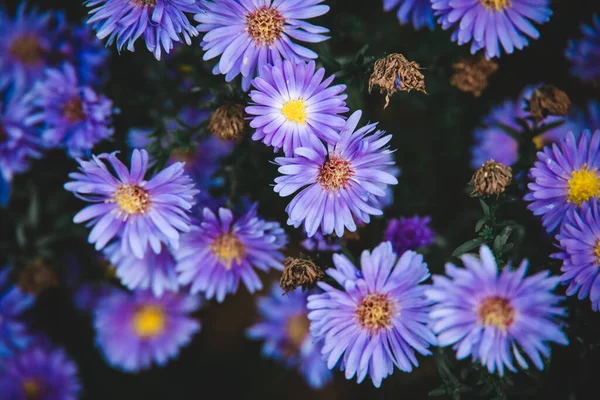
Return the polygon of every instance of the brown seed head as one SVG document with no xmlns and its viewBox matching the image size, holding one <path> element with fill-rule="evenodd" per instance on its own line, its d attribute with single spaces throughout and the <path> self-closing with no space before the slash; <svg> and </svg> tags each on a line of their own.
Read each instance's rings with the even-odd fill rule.
<svg viewBox="0 0 600 400">
<path fill-rule="evenodd" d="M 530 100 L 530 113 L 535 122 L 538 123 L 549 115 L 560 116 L 567 116 L 571 108 L 571 102 L 567 94 L 554 86 L 545 84 L 534 90 Z"/>
<path fill-rule="evenodd" d="M 475 172 L 471 179 L 471 183 L 474 188 L 471 194 L 473 196 L 477 196 L 498 195 L 504 192 L 505 190 L 510 184 L 512 180 L 512 172 L 511 168 L 501 163 L 496 162 L 493 160 L 489 160 Z"/>
<path fill-rule="evenodd" d="M 491 60 L 487 60 L 482 53 L 478 56 L 465 57 L 453 65 L 453 74 L 449 82 L 460 90 L 467 93 L 472 93 L 475 97 L 479 97 L 488 85 L 489 79 L 498 69 L 498 64 Z"/>
<path fill-rule="evenodd" d="M 244 106 L 239 104 L 229 103 L 225 103 L 214 111 L 211 116 L 209 122 L 209 131 L 214 135 L 223 139 L 230 140 L 241 140 L 248 127 L 247 122 L 244 118 Z"/>
<path fill-rule="evenodd" d="M 36 296 L 51 287 L 58 286 L 59 282 L 54 270 L 40 259 L 38 259 L 24 268 L 21 272 L 18 278 L 17 285 L 23 292 Z"/>
<path fill-rule="evenodd" d="M 420 71 L 421 67 L 415 61 L 409 62 L 402 54 L 394 53 L 376 61 L 374 65 L 374 69 L 369 81 L 369 94 L 375 85 L 379 86 L 381 94 L 386 93 L 384 109 L 388 106 L 390 97 L 395 93 L 399 91 L 404 91 L 409 92 L 414 89 L 426 93 L 425 86 L 424 76 Z"/>
<path fill-rule="evenodd" d="M 286 294 L 287 293 L 294 290 L 299 287 L 312 285 L 324 277 L 324 271 L 311 260 L 309 259 L 304 259 L 288 257 L 283 261 L 284 267 L 280 281 L 280 285 Z"/>
</svg>

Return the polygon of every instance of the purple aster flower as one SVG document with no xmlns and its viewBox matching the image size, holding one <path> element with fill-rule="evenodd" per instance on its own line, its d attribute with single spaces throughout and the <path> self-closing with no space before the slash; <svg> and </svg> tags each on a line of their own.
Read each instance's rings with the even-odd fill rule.
<svg viewBox="0 0 600 400">
<path fill-rule="evenodd" d="M 569 41 L 568 47 L 565 54 L 567 58 L 571 63 L 571 74 L 587 82 L 600 83 L 600 16 L 596 13 L 593 17 L 593 23 L 589 25 L 582 24 L 581 29 L 584 38 Z"/>
<path fill-rule="evenodd" d="M 75 400 L 79 398 L 81 387 L 78 376 L 78 367 L 62 349 L 51 349 L 41 345 L 33 345 L 5 361 L 0 368 L 0 388 L 3 398 L 14 400 L 45 399 L 52 400 Z"/>
<path fill-rule="evenodd" d="M 187 345 L 200 329 L 200 323 L 189 315 L 198 310 L 201 304 L 201 297 L 166 292 L 160 297 L 155 297 L 150 291 L 137 291 L 130 293 L 115 290 L 99 301 L 94 313 L 94 324 L 96 331 L 96 342 L 109 364 L 126 372 L 134 372 L 151 367 L 152 363 L 162 367 L 171 359 L 176 358 L 181 348 Z"/>
<path fill-rule="evenodd" d="M 174 249 L 178 248 L 180 232 L 188 232 L 190 226 L 189 211 L 194 203 L 193 198 L 197 191 L 189 177 L 184 174 L 182 163 L 173 164 L 147 180 L 144 179 L 148 166 L 148 152 L 135 149 L 132 154 L 130 172 L 116 156 L 117 152 L 95 156 L 90 162 L 78 159 L 80 172 L 68 174 L 73 180 L 63 187 L 85 201 L 96 203 L 81 210 L 74 218 L 75 223 L 89 221 L 88 226 L 94 225 L 88 239 L 90 243 L 95 243 L 96 250 L 101 250 L 112 239 L 120 233 L 121 251 L 125 254 L 130 252 L 138 258 L 143 258 L 149 245 L 156 254 L 161 253 L 161 243 L 167 243 Z M 104 160 L 107 160 L 117 176 L 109 170 Z"/>
<path fill-rule="evenodd" d="M 330 252 L 341 251 L 341 239 L 336 236 L 324 236 L 321 232 L 317 231 L 312 237 L 306 237 L 301 243 L 302 247 L 309 251 L 316 251 L 321 252 L 328 251 Z"/>
<path fill-rule="evenodd" d="M 558 317 L 566 315 L 566 310 L 558 305 L 561 298 L 551 292 L 559 284 L 559 278 L 550 276 L 549 271 L 543 271 L 525 278 L 528 263 L 525 259 L 516 271 L 509 264 L 499 273 L 494 256 L 488 247 L 482 246 L 480 250 L 480 259 L 468 254 L 460 257 L 466 268 L 462 269 L 450 263 L 446 264 L 446 276 L 433 276 L 434 284 L 426 292 L 427 297 L 436 303 L 429 314 L 432 328 L 438 336 L 438 343 L 441 347 L 452 345 L 458 359 L 463 359 L 468 356 L 486 366 L 491 374 L 496 372 L 502 377 L 506 368 L 516 373 L 513 357 L 522 369 L 528 369 L 528 363 L 522 351 L 540 371 L 545 367 L 541 356 L 549 357 L 551 351 L 549 341 L 567 346 L 568 340 L 562 330 Z"/>
<path fill-rule="evenodd" d="M 598 201 L 590 201 L 582 204 L 581 208 L 570 210 L 567 215 L 556 238 L 560 243 L 561 252 L 553 255 L 553 257 L 563 260 L 561 282 L 568 286 L 566 294 L 570 296 L 577 293 L 580 300 L 590 296 L 593 311 L 598 311 L 600 303 L 600 213 Z"/>
<path fill-rule="evenodd" d="M 51 148 L 64 146 L 71 157 L 79 157 L 85 155 L 99 142 L 112 136 L 113 132 L 111 116 L 113 111 L 112 102 L 105 97 L 96 93 L 92 88 L 80 86 L 74 66 L 65 63 L 61 69 L 47 69 L 44 80 L 37 82 L 33 90 L 27 95 L 27 99 L 35 109 L 33 114 L 27 118 L 26 123 L 42 126 L 42 139 L 46 147 Z"/>
<path fill-rule="evenodd" d="M 330 7 L 320 4 L 323 0 L 215 0 L 206 2 L 207 11 L 197 14 L 194 19 L 201 24 L 196 28 L 201 32 L 206 32 L 200 45 L 206 53 L 202 59 L 208 60 L 221 56 L 213 71 L 214 75 L 221 74 L 226 75 L 225 79 L 229 82 L 241 73 L 243 90 L 247 91 L 256 72 L 261 72 L 264 65 L 273 63 L 277 60 L 286 59 L 294 62 L 305 61 L 319 57 L 316 53 L 293 42 L 292 39 L 305 42 L 316 43 L 326 40 L 328 29 L 310 24 L 303 20 L 320 16 L 328 12 Z"/>
<path fill-rule="evenodd" d="M 10 267 L 5 267 L 0 269 L 0 357 L 9 355 L 16 350 L 22 350 L 29 344 L 30 340 L 26 327 L 19 319 L 20 315 L 27 310 L 33 305 L 35 299 L 31 296 L 23 292 L 16 286 L 10 283 Z"/>
<path fill-rule="evenodd" d="M 418 285 L 430 276 L 422 256 L 408 250 L 398 259 L 388 241 L 378 246 L 371 252 L 365 250 L 361 256 L 361 273 L 344 255 L 334 254 L 333 260 L 335 267 L 327 269 L 327 274 L 338 282 L 344 289 L 340 290 L 324 282 L 317 283 L 324 293 L 308 296 L 308 317 L 311 321 L 310 331 L 316 339 L 324 338 L 323 355 L 330 370 L 339 362 L 348 380 L 356 375 L 359 383 L 369 374 L 375 387 L 379 387 L 383 379 L 392 374 L 395 366 L 406 373 L 418 364 L 414 350 L 423 355 L 430 355 L 429 344 L 436 344 L 436 338 L 426 324 L 428 320 L 429 302 L 424 295 L 425 285 Z"/>
<path fill-rule="evenodd" d="M 542 24 L 548 21 L 552 13 L 549 7 L 550 0 L 431 0 L 432 7 L 438 22 L 444 30 L 456 27 L 452 34 L 452 40 L 461 45 L 471 42 L 471 54 L 473 54 L 484 47 L 486 58 L 500 57 L 501 51 L 498 41 L 506 53 L 511 55 L 515 48 L 520 50 L 529 44 L 527 37 L 537 39 L 540 35 L 533 23 Z"/>
<path fill-rule="evenodd" d="M 308 311 L 306 307 L 307 295 L 302 293 L 301 289 L 285 294 L 279 285 L 273 285 L 269 296 L 259 298 L 257 302 L 261 317 L 260 321 L 247 330 L 247 334 L 251 339 L 264 341 L 262 353 L 265 357 L 284 362 L 289 367 L 297 367 L 310 386 L 316 389 L 323 387 L 331 380 L 332 375 L 325 363 L 321 358 L 322 343 L 313 339 L 309 332 L 310 322 L 307 315 Z"/>
<path fill-rule="evenodd" d="M 241 280 L 251 294 L 263 287 L 255 269 L 266 271 L 271 268 L 282 270 L 283 254 L 279 251 L 287 244 L 287 236 L 278 222 L 265 221 L 257 216 L 256 205 L 240 217 L 236 219 L 230 209 L 220 208 L 217 215 L 208 208 L 204 208 L 200 223 L 193 225 L 190 232 L 182 237 L 181 246 L 176 253 L 179 282 L 183 285 L 190 285 L 191 294 L 201 292 L 209 299 L 215 297 L 218 302 L 222 302 L 228 293 L 235 293 Z"/>
<path fill-rule="evenodd" d="M 276 177 L 274 191 L 285 197 L 303 188 L 286 208 L 289 217 L 288 224 L 297 227 L 303 223 L 309 238 L 319 229 L 326 235 L 334 232 L 341 237 L 345 228 L 352 232 L 356 230 L 356 221 L 368 223 L 371 215 L 382 215 L 381 204 L 375 199 L 385 196 L 387 185 L 397 184 L 397 180 L 389 170 L 395 164 L 392 153 L 386 146 L 392 136 L 380 131 L 373 132 L 377 124 L 369 124 L 355 131 L 359 122 L 362 112 L 357 110 L 350 117 L 341 133 L 339 142 L 326 148 L 320 143 L 314 147 L 300 147 L 295 149 L 295 156 L 275 158 L 275 162 L 280 166 L 278 170 L 284 176 Z"/>
<path fill-rule="evenodd" d="M 191 45 L 191 37 L 198 36 L 198 31 L 193 27 L 188 19 L 188 15 L 197 13 L 201 11 L 201 1 L 197 0 L 86 0 L 85 5 L 91 8 L 88 22 L 96 32 L 98 39 L 104 39 L 108 37 L 107 45 L 111 45 L 116 41 L 119 53 L 126 44 L 127 50 L 134 51 L 134 42 L 143 35 L 147 49 L 154 54 L 155 58 L 160 61 L 163 49 L 168 54 L 173 48 L 174 42 L 182 42 L 182 37 L 187 45 Z"/>
<path fill-rule="evenodd" d="M 394 249 L 399 255 L 408 250 L 414 250 L 431 245 L 434 241 L 435 235 L 429 226 L 431 219 L 429 216 L 423 217 L 416 215 L 410 218 L 402 217 L 399 219 L 390 219 L 384 234 L 384 240 L 391 242 Z"/>
<path fill-rule="evenodd" d="M 431 0 L 383 0 L 383 5 L 386 12 L 400 6 L 397 12 L 397 16 L 401 24 L 406 24 L 411 23 L 416 30 L 426 27 L 433 31 L 435 23 L 431 4 Z"/>
<path fill-rule="evenodd" d="M 530 191 L 525 195 L 524 200 L 533 202 L 527 206 L 534 214 L 542 216 L 542 223 L 548 232 L 554 231 L 562 222 L 568 210 L 579 208 L 583 203 L 600 198 L 600 135 L 598 129 L 593 135 L 588 131 L 584 131 L 578 141 L 571 132 L 558 144 L 554 144 L 537 153 L 538 160 L 529 172 L 529 177 L 534 181 L 528 184 Z"/>
<path fill-rule="evenodd" d="M 329 87 L 335 76 L 332 76 L 323 81 L 325 72 L 324 67 L 315 72 L 315 61 L 307 63 L 275 60 L 275 65 L 264 65 L 261 75 L 252 81 L 252 85 L 258 90 L 251 90 L 252 105 L 246 108 L 246 112 L 252 116 L 250 126 L 257 129 L 252 138 L 256 140 L 262 140 L 266 145 L 274 147 L 277 152 L 282 147 L 287 158 L 293 156 L 294 149 L 298 147 L 313 147 L 319 138 L 334 145 L 339 139 L 339 130 L 343 129 L 345 124 L 344 118 L 338 115 L 349 111 L 345 104 L 345 85 L 337 85 Z"/>
<path fill-rule="evenodd" d="M 120 290 L 112 285 L 105 282 L 99 283 L 84 283 L 77 286 L 74 293 L 73 299 L 73 303 L 76 309 L 81 312 L 92 312 L 96 307 L 99 301 L 109 295 L 111 291 Z"/>
</svg>

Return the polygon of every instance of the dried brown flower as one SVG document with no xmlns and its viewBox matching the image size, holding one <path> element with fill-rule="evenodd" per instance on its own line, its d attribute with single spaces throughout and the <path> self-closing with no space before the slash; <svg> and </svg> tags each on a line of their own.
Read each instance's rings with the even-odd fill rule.
<svg viewBox="0 0 600 400">
<path fill-rule="evenodd" d="M 505 190 L 510 184 L 512 180 L 512 172 L 511 168 L 501 163 L 495 162 L 493 159 L 488 161 L 474 173 L 471 179 L 471 183 L 474 188 L 471 194 L 473 196 L 477 196 L 498 195 L 504 192 Z"/>
<path fill-rule="evenodd" d="M 301 286 L 305 286 L 312 285 L 324 277 L 324 271 L 311 260 L 309 259 L 304 259 L 288 257 L 283 260 L 284 268 L 280 281 L 280 285 L 285 293 L 292 291 Z"/>
<path fill-rule="evenodd" d="M 39 259 L 34 262 L 26 266 L 21 272 L 17 281 L 17 286 L 24 292 L 36 296 L 38 295 L 48 288 L 58 286 L 59 282 L 54 270 L 40 259 Z"/>
<path fill-rule="evenodd" d="M 244 118 L 244 106 L 240 104 L 230 103 L 225 103 L 216 109 L 212 114 L 210 118 L 208 127 L 210 132 L 214 135 L 223 139 L 230 140 L 241 140 L 248 127 L 247 121 Z"/>
<path fill-rule="evenodd" d="M 571 108 L 571 102 L 567 94 L 554 86 L 545 84 L 534 90 L 529 105 L 531 116 L 537 124 L 549 115 L 560 116 L 567 116 Z"/>
<path fill-rule="evenodd" d="M 493 61 L 486 59 L 481 53 L 481 55 L 465 57 L 453 65 L 454 72 L 449 82 L 463 92 L 472 93 L 475 97 L 479 97 L 488 85 L 489 79 L 499 69 L 498 64 Z"/>
<path fill-rule="evenodd" d="M 375 85 L 379 86 L 381 94 L 386 93 L 384 109 L 388 106 L 390 97 L 395 93 L 399 91 L 405 91 L 409 92 L 414 89 L 426 93 L 425 86 L 424 76 L 419 70 L 422 68 L 415 61 L 409 62 L 402 54 L 394 53 L 376 61 L 374 65 L 374 70 L 369 80 L 369 94 Z"/>
</svg>

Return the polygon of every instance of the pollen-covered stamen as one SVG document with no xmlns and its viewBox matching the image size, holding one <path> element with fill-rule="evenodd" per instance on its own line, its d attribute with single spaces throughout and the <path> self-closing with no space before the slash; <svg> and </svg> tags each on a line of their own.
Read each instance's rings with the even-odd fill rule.
<svg viewBox="0 0 600 400">
<path fill-rule="evenodd" d="M 514 308 L 507 299 L 495 296 L 491 296 L 483 300 L 477 311 L 478 312 L 479 320 L 483 325 L 485 327 L 492 325 L 501 330 L 504 331 L 512 325 L 515 320 L 515 310 Z"/>
<path fill-rule="evenodd" d="M 41 384 L 34 378 L 25 378 L 22 384 L 23 392 L 25 396 L 25 400 L 39 400 L 43 399 L 44 395 Z"/>
<path fill-rule="evenodd" d="M 370 294 L 363 298 L 356 310 L 356 316 L 360 325 L 364 328 L 375 332 L 383 328 L 391 328 L 392 326 L 391 321 L 396 312 L 394 304 L 390 301 L 386 295 L 378 294 Z"/>
<path fill-rule="evenodd" d="M 149 211 L 151 203 L 149 193 L 137 185 L 123 184 L 114 192 L 112 198 L 107 202 L 113 202 L 117 204 L 119 208 L 118 216 L 125 213 L 125 220 L 130 215 L 143 215 Z"/>
<path fill-rule="evenodd" d="M 285 19 L 277 9 L 277 8 L 265 6 L 247 15 L 247 30 L 251 38 L 260 46 L 273 44 L 276 40 L 280 38 L 284 29 Z"/>
<path fill-rule="evenodd" d="M 83 104 L 82 100 L 78 97 L 74 97 L 66 103 L 63 107 L 63 114 L 66 119 L 70 122 L 76 122 L 85 120 L 86 115 L 83 109 Z"/>
<path fill-rule="evenodd" d="M 284 104 L 282 111 L 283 114 L 288 121 L 295 122 L 302 125 L 306 125 L 306 108 L 305 104 L 303 100 L 293 100 Z"/>
<path fill-rule="evenodd" d="M 600 264 L 600 239 L 599 239 L 596 244 L 596 245 L 594 249 L 594 253 L 597 258 L 597 262 L 599 266 Z"/>
<path fill-rule="evenodd" d="M 325 189 L 331 191 L 337 190 L 345 187 L 350 178 L 355 175 L 350 162 L 336 155 L 332 155 L 320 168 L 317 177 L 318 183 Z"/>
<path fill-rule="evenodd" d="M 8 50 L 9 54 L 10 54 L 24 64 L 29 65 L 37 65 L 43 58 L 45 50 L 37 37 L 31 34 L 25 34 L 14 39 L 10 44 Z"/>
<path fill-rule="evenodd" d="M 243 243 L 241 243 L 237 236 L 232 233 L 220 235 L 211 245 L 210 248 L 214 254 L 224 266 L 225 270 L 230 270 L 232 268 L 234 259 L 239 264 L 246 253 L 246 249 Z"/>
<path fill-rule="evenodd" d="M 139 6 L 144 7 L 148 6 L 152 7 L 156 6 L 158 0 L 132 0 L 134 4 L 138 5 Z"/>
<path fill-rule="evenodd" d="M 149 338 L 158 336 L 164 331 L 166 324 L 166 319 L 163 311 L 160 307 L 153 305 L 146 305 L 138 307 L 133 316 L 133 329 L 137 335 L 143 338 Z"/>
<path fill-rule="evenodd" d="M 600 193 L 600 175 L 596 169 L 589 170 L 586 164 L 579 170 L 573 171 L 571 177 L 568 182 L 568 194 L 567 201 L 570 203 L 574 203 L 579 206 L 593 197 L 599 197 Z"/>
<path fill-rule="evenodd" d="M 309 334 L 310 322 L 308 318 L 306 313 L 299 313 L 289 318 L 287 322 L 285 327 L 285 331 L 290 347 L 290 352 L 296 353 L 300 350 L 306 338 Z"/>
<path fill-rule="evenodd" d="M 498 11 L 502 11 L 508 8 L 512 7 L 512 2 L 509 0 L 480 0 L 481 4 L 486 8 L 491 9 Z"/>
</svg>

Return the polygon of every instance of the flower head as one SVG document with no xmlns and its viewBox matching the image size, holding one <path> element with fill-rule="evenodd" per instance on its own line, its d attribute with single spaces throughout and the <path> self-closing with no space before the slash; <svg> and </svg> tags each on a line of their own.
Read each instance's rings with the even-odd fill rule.
<svg viewBox="0 0 600 400">
<path fill-rule="evenodd" d="M 414 250 L 431 245 L 435 239 L 435 234 L 429 226 L 431 220 L 430 216 L 420 217 L 417 215 L 409 218 L 405 217 L 398 219 L 390 219 L 384 234 L 384 240 L 391 242 L 395 252 L 401 254 L 408 250 Z"/>
<path fill-rule="evenodd" d="M 512 54 L 515 48 L 520 50 L 529 44 L 528 38 L 537 39 L 540 35 L 533 23 L 540 24 L 547 22 L 552 14 L 549 6 L 550 0 L 431 0 L 432 7 L 438 22 L 444 30 L 456 27 L 452 34 L 452 40 L 457 41 L 459 45 L 471 42 L 471 53 L 474 54 L 483 47 L 487 58 L 499 57 L 501 53 L 500 43 L 506 54 Z"/>
<path fill-rule="evenodd" d="M 399 6 L 397 13 L 397 16 L 401 24 L 405 24 L 412 23 L 413 27 L 418 30 L 425 27 L 426 27 L 433 31 L 435 23 L 430 0 L 383 0 L 384 11 L 390 11 Z"/>
<path fill-rule="evenodd" d="M 466 268 L 462 269 L 450 263 L 446 264 L 446 276 L 433 276 L 433 286 L 425 292 L 427 297 L 436 303 L 429 314 L 432 328 L 437 335 L 439 346 L 452 346 L 457 352 L 457 358 L 462 359 L 471 355 L 474 361 L 479 361 L 492 373 L 496 372 L 502 377 L 505 368 L 516 373 L 513 357 L 521 368 L 528 369 L 528 363 L 522 351 L 540 371 L 545 367 L 542 358 L 550 355 L 550 342 L 566 345 L 568 341 L 557 318 L 566 314 L 565 309 L 557 306 L 561 298 L 551 292 L 559 284 L 559 277 L 549 277 L 549 271 L 543 271 L 526 278 L 527 260 L 523 261 L 516 271 L 509 265 L 499 272 L 494 256 L 487 246 L 481 246 L 480 259 L 468 254 L 461 257 Z"/>
<path fill-rule="evenodd" d="M 297 63 L 287 60 L 283 62 L 276 60 L 274 66 L 268 65 L 263 67 L 262 74 L 251 82 L 256 89 L 251 91 L 250 96 L 253 102 L 245 111 L 252 116 L 250 126 L 257 129 L 252 138 L 256 140 L 262 140 L 266 145 L 273 146 L 277 150 L 283 148 L 286 157 L 292 157 L 296 147 L 311 147 L 320 139 L 333 144 L 339 140 L 339 132 L 345 125 L 344 118 L 338 115 L 349 111 L 345 104 L 345 85 L 337 85 L 329 87 L 335 76 L 331 76 L 323 81 L 325 70 L 322 68 L 315 72 L 315 61 Z"/>
<path fill-rule="evenodd" d="M 529 172 L 529 177 L 534 181 L 528 185 L 529 191 L 523 199 L 533 202 L 527 206 L 536 215 L 542 216 L 542 223 L 548 232 L 554 231 L 564 219 L 568 210 L 580 208 L 584 202 L 599 200 L 600 196 L 600 131 L 597 130 L 593 135 L 588 131 L 584 131 L 578 141 L 571 131 L 559 144 L 554 144 L 537 153 L 538 160 Z"/>
<path fill-rule="evenodd" d="M 221 207 L 216 214 L 208 208 L 203 209 L 201 223 L 193 225 L 191 231 L 182 237 L 181 247 L 176 254 L 180 285 L 190 285 L 191 293 L 203 292 L 207 299 L 215 297 L 218 302 L 222 302 L 228 293 L 235 293 L 241 280 L 251 294 L 263 286 L 254 268 L 265 271 L 272 268 L 282 270 L 283 266 L 281 262 L 284 257 L 280 251 L 285 245 L 288 239 L 284 231 L 277 222 L 266 221 L 258 217 L 255 205 L 241 217 L 235 218 L 231 210 Z"/>
<path fill-rule="evenodd" d="M 397 53 L 393 53 L 376 61 L 373 68 L 373 72 L 369 79 L 369 94 L 375 86 L 379 86 L 381 94 L 386 93 L 384 109 L 389 105 L 389 100 L 392 95 L 399 91 L 404 91 L 409 92 L 414 89 L 426 93 L 424 76 L 420 71 L 421 68 L 417 62 L 407 60 L 402 54 Z"/>
<path fill-rule="evenodd" d="M 463 92 L 471 93 L 478 98 L 487 87 L 490 79 L 497 71 L 499 67 L 497 63 L 491 60 L 488 60 L 481 54 L 473 56 L 465 57 L 453 65 L 453 74 L 450 83 Z"/>
<path fill-rule="evenodd" d="M 395 163 L 392 155 L 393 151 L 384 146 L 392 139 L 382 131 L 373 132 L 377 124 L 369 124 L 362 128 L 356 130 L 362 113 L 358 111 L 350 116 L 337 144 L 328 145 L 327 149 L 321 144 L 314 147 L 300 147 L 295 149 L 295 156 L 275 158 L 275 162 L 280 166 L 278 170 L 284 176 L 276 177 L 274 190 L 282 196 L 287 196 L 303 188 L 286 208 L 289 217 L 288 224 L 298 227 L 303 224 L 310 238 L 320 229 L 323 234 L 330 234 L 334 232 L 341 237 L 345 228 L 352 232 L 356 230 L 356 220 L 368 223 L 371 215 L 382 215 L 381 205 L 377 198 L 385 196 L 387 185 L 397 184 L 397 180 L 390 170 Z"/>
<path fill-rule="evenodd" d="M 199 22 L 198 31 L 205 32 L 201 45 L 205 53 L 204 60 L 208 60 L 221 56 L 219 61 L 213 70 L 213 74 L 224 74 L 228 82 L 241 73 L 243 90 L 247 91 L 256 73 L 261 73 L 263 65 L 272 64 L 277 60 L 286 59 L 293 62 L 304 61 L 318 58 L 316 53 L 293 42 L 292 39 L 313 43 L 321 42 L 327 39 L 323 34 L 329 32 L 325 28 L 313 25 L 304 21 L 327 13 L 330 7 L 320 4 L 324 0 L 213 0 L 206 2 L 206 11 L 196 15 L 195 20 Z"/>
<path fill-rule="evenodd" d="M 311 321 L 310 331 L 316 339 L 325 339 L 322 352 L 328 368 L 332 369 L 339 361 L 347 379 L 357 376 L 359 384 L 369 374 L 375 386 L 379 387 L 383 379 L 392 374 L 395 366 L 409 373 L 418 363 L 414 351 L 424 355 L 432 354 L 427 348 L 436 342 L 435 336 L 426 325 L 430 302 L 424 297 L 425 285 L 418 285 L 429 277 L 429 271 L 421 256 L 409 250 L 398 259 L 390 242 L 379 244 L 372 252 L 364 251 L 361 256 L 361 273 L 344 255 L 336 254 L 332 258 L 336 268 L 327 269 L 327 274 L 345 289 L 339 290 L 324 282 L 317 283 L 325 292 L 309 296 L 307 307 L 310 311 L 308 317 Z"/>
<path fill-rule="evenodd" d="M 590 26 L 584 24 L 580 27 L 584 38 L 569 41 L 568 47 L 566 51 L 566 57 L 571 63 L 570 73 L 584 81 L 596 84 L 600 84 L 600 16 L 596 13 L 593 17 L 593 22 Z"/>
<path fill-rule="evenodd" d="M 244 106 L 236 103 L 225 103 L 217 108 L 211 115 L 208 127 L 209 131 L 215 136 L 225 140 L 241 140 L 246 132 L 248 124 L 244 117 Z"/>
<path fill-rule="evenodd" d="M 94 225 L 88 239 L 90 243 L 95 243 L 96 250 L 100 250 L 118 234 L 122 252 L 126 254 L 130 252 L 138 258 L 143 258 L 149 245 L 156 254 L 161 253 L 161 243 L 167 243 L 174 249 L 178 248 L 180 232 L 187 232 L 190 226 L 189 211 L 193 204 L 193 198 L 197 191 L 190 179 L 183 171 L 183 163 L 176 163 L 166 168 L 148 180 L 144 179 L 148 166 L 148 155 L 146 151 L 135 149 L 132 154 L 130 171 L 116 156 L 117 152 L 95 156 L 90 162 L 79 159 L 80 171 L 68 175 L 74 180 L 65 184 L 65 189 L 86 201 L 96 203 L 81 210 L 74 218 L 75 223 L 90 221 L 89 225 Z M 107 167 L 105 159 L 116 173 L 116 177 Z"/>
<path fill-rule="evenodd" d="M 119 290 L 114 290 L 107 293 L 106 297 L 99 300 L 94 311 L 94 326 L 96 330 L 96 342 L 109 364 L 124 371 L 133 372 L 148 368 L 153 364 L 164 366 L 171 359 L 176 358 L 181 348 L 187 345 L 200 329 L 200 323 L 189 315 L 201 307 L 200 297 L 166 292 L 160 297 L 155 297 L 150 291 L 137 291 L 130 293 Z"/>
<path fill-rule="evenodd" d="M 299 287 L 305 288 L 311 286 L 324 277 L 324 270 L 309 259 L 286 257 L 283 262 L 284 268 L 280 280 L 280 286 L 286 294 L 294 290 Z"/>
<path fill-rule="evenodd" d="M 485 196 L 494 195 L 498 196 L 505 191 L 512 181 L 512 169 L 501 163 L 496 162 L 492 159 L 485 162 L 473 175 L 470 182 L 473 188 L 472 196 Z"/>
<path fill-rule="evenodd" d="M 322 342 L 316 340 L 310 335 L 308 313 L 306 306 L 306 295 L 299 289 L 284 295 L 282 290 L 277 285 L 273 285 L 269 296 L 259 298 L 257 303 L 261 317 L 260 321 L 247 330 L 247 335 L 252 339 L 264 341 L 262 352 L 265 357 L 281 361 L 289 367 L 297 368 L 312 388 L 321 388 L 333 377 L 321 357 Z"/>
<path fill-rule="evenodd" d="M 11 284 L 9 275 L 11 270 L 8 266 L 0 269 L 0 356 L 4 356 L 9 355 L 15 351 L 24 349 L 30 342 L 30 338 L 27 332 L 26 326 L 19 319 L 20 315 L 32 306 L 34 302 L 34 297 L 23 292 L 15 285 Z"/>
</svg>

